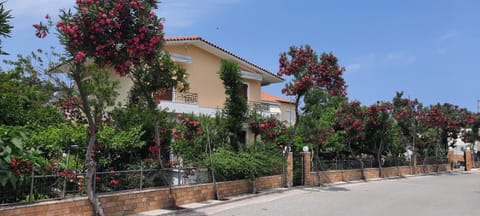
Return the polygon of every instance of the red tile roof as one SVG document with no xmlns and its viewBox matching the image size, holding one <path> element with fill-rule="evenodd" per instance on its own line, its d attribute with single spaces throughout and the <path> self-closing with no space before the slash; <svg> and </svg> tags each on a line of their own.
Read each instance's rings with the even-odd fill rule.
<svg viewBox="0 0 480 216">
<path fill-rule="evenodd" d="M 224 52 L 248 64 L 271 75 L 280 79 L 283 80 L 283 78 L 279 77 L 275 74 L 241 57 L 217 45 L 211 42 L 206 40 L 199 36 L 173 36 L 171 37 L 164 37 L 165 41 L 194 41 L 196 40 L 201 41 Z"/>
<path fill-rule="evenodd" d="M 261 92 L 261 99 L 262 101 L 273 102 L 291 103 L 293 104 L 294 102 L 288 99 L 279 97 L 263 92 Z"/>
</svg>

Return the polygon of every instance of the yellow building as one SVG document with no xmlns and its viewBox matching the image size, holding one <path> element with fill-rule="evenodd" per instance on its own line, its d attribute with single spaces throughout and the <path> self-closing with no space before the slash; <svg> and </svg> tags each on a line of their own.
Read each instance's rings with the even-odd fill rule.
<svg viewBox="0 0 480 216">
<path fill-rule="evenodd" d="M 296 120 L 295 117 L 295 104 L 293 100 L 291 100 L 279 97 L 263 92 L 261 94 L 261 101 L 264 106 L 263 111 L 264 109 L 264 115 L 270 115 L 277 118 L 277 119 L 286 123 L 287 125 L 292 126 L 294 125 Z"/>
<path fill-rule="evenodd" d="M 167 108 L 178 113 L 187 113 L 212 115 L 219 111 L 223 108 L 226 98 L 224 86 L 218 73 L 220 69 L 221 60 L 228 60 L 233 61 L 239 64 L 244 85 L 244 95 L 252 108 L 262 103 L 261 98 L 261 87 L 274 83 L 282 82 L 283 80 L 265 69 L 214 44 L 198 36 L 189 36 L 185 37 L 165 37 L 164 49 L 168 51 L 176 62 L 186 69 L 188 76 L 187 81 L 191 88 L 186 92 L 179 93 L 174 89 L 156 96 L 159 101 L 159 108 L 163 109 Z M 112 74 L 112 78 L 120 81 L 120 87 L 118 100 L 124 104 L 128 102 L 128 93 L 133 84 L 128 77 L 123 78 Z"/>
<path fill-rule="evenodd" d="M 281 117 L 280 120 L 286 120 L 293 123 L 294 113 L 290 109 L 290 103 L 286 99 L 273 101 L 262 100 L 261 87 L 275 83 L 281 83 L 283 79 L 261 67 L 209 41 L 197 36 L 187 36 L 183 37 L 165 37 L 164 49 L 169 52 L 174 60 L 183 67 L 185 68 L 188 75 L 187 80 L 190 86 L 189 90 L 185 92 L 178 92 L 174 89 L 154 96 L 159 101 L 158 108 L 163 109 L 168 108 L 168 110 L 178 113 L 187 113 L 213 115 L 223 109 L 226 98 L 225 91 L 223 83 L 219 75 L 221 60 L 229 60 L 238 63 L 241 71 L 241 75 L 244 85 L 242 95 L 246 98 L 251 109 L 263 108 L 261 111 L 264 116 L 268 116 L 272 115 Z M 111 79 L 120 80 L 120 85 L 118 101 L 125 105 L 129 100 L 129 92 L 133 84 L 129 77 L 120 77 L 112 73 Z M 245 127 L 245 139 L 250 141 L 253 137 Z"/>
</svg>

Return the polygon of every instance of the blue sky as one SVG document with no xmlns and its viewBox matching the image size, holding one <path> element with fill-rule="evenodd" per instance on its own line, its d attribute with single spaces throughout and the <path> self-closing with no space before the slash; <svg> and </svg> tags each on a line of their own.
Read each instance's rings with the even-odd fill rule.
<svg viewBox="0 0 480 216">
<path fill-rule="evenodd" d="M 447 102 L 476 111 L 480 88 L 477 83 L 480 79 L 480 1 L 472 0 L 394 0 L 390 1 L 380 0 L 295 1 L 275 0 L 163 0 L 159 7 L 158 15 L 166 19 L 165 28 L 166 36 L 197 35 L 239 55 L 275 73 L 278 71 L 278 58 L 280 53 L 288 50 L 289 46 L 309 44 L 318 52 L 333 52 L 339 59 L 340 65 L 345 66 L 347 70 L 344 77 L 347 81 L 349 98 L 361 101 L 364 105 L 369 105 L 379 100 L 391 100 L 396 91 L 404 91 L 406 96 L 417 98 L 426 105 Z M 55 16 L 60 8 L 69 8 L 74 4 L 75 0 L 7 0 L 6 7 L 11 10 L 15 18 L 12 22 L 15 28 L 11 38 L 3 40 L 3 49 L 11 54 L 9 58 L 13 58 L 18 53 L 27 53 L 32 50 L 53 46 L 62 49 L 54 37 L 44 40 L 35 39 L 32 24 L 42 20 L 45 13 Z M 266 92 L 281 96 L 280 90 L 284 84 L 277 84 L 264 88 Z"/>
</svg>

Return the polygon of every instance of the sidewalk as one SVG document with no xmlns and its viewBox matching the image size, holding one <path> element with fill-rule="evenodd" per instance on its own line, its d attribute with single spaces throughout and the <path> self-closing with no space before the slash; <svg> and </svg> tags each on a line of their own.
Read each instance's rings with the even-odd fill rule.
<svg viewBox="0 0 480 216">
<path fill-rule="evenodd" d="M 185 213 L 193 212 L 199 209 L 207 208 L 225 204 L 230 203 L 237 202 L 259 197 L 276 193 L 279 194 L 290 191 L 286 188 L 276 188 L 270 190 L 262 191 L 256 194 L 243 194 L 229 197 L 225 197 L 228 199 L 223 201 L 215 200 L 209 200 L 201 202 L 187 204 L 179 206 L 179 209 L 175 210 L 171 209 L 160 209 L 143 212 L 131 215 L 132 216 L 155 216 L 176 215 L 187 214 Z M 358 180 L 351 181 L 347 182 L 339 182 L 324 184 L 320 187 L 333 187 L 343 185 L 359 184 L 371 182 L 394 180 L 402 179 L 407 178 L 411 178 L 434 175 L 451 174 L 456 174 L 463 173 L 466 171 L 458 170 L 444 172 L 412 175 L 387 178 L 383 178 L 369 179 L 368 181 Z M 318 188 L 318 186 L 298 186 L 291 189 L 302 189 L 307 190 L 311 188 Z M 480 171 L 480 169 L 471 169 L 475 172 Z"/>
<path fill-rule="evenodd" d="M 209 200 L 195 203 L 191 203 L 179 206 L 179 209 L 175 210 L 171 209 L 160 209 L 143 212 L 131 215 L 129 216 L 162 216 L 182 214 L 194 211 L 200 209 L 214 206 L 221 205 L 228 203 L 236 202 L 262 196 L 275 193 L 282 193 L 289 190 L 286 188 L 276 188 L 274 189 L 262 191 L 256 194 L 244 194 L 228 197 L 225 198 L 227 199 L 222 201 L 216 200 Z"/>
</svg>

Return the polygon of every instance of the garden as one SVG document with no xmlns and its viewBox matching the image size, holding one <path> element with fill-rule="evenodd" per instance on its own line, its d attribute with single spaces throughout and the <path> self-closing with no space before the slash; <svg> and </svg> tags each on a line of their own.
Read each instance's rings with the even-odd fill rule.
<svg viewBox="0 0 480 216">
<path fill-rule="evenodd" d="M 259 177 L 286 173 L 286 156 L 289 151 L 301 152 L 306 145 L 312 154 L 312 169 L 323 170 L 378 167 L 406 165 L 444 163 L 449 147 L 454 147 L 456 138 L 472 144 L 478 137 L 479 115 L 452 104 L 423 105 L 419 100 L 405 97 L 401 91 L 393 95 L 391 101 L 380 101 L 369 106 L 348 99 L 346 84 L 342 76 L 345 70 L 332 53 L 317 54 L 309 45 L 293 47 L 280 55 L 278 76 L 286 79 L 283 94 L 294 98 L 296 121 L 294 125 L 288 126 L 274 117 L 263 116 L 255 110 L 249 110 L 245 99 L 240 96 L 242 80 L 238 63 L 223 60 L 218 72 L 225 87 L 226 101 L 223 110 L 214 116 L 197 116 L 187 113 L 177 113 L 173 110 L 159 110 L 153 96 L 156 91 L 175 88 L 179 91 L 188 90 L 188 73 L 162 49 L 163 35 L 163 20 L 156 15 L 157 1 L 137 0 L 106 1 L 77 0 L 75 9 L 61 12 L 60 20 L 55 22 L 48 15 L 45 22 L 34 25 L 38 38 L 45 38 L 54 27 L 64 48 L 61 52 L 38 50 L 26 56 L 19 55 L 16 60 L 4 61 L 5 68 L 0 69 L 0 205 L 6 205 L 87 195 L 97 214 L 104 215 L 95 194 L 128 190 L 243 179 L 254 181 Z M 115 104 L 120 83 L 109 79 L 112 70 L 119 76 L 129 76 L 134 84 L 129 93 L 131 99 L 128 104 Z M 11 29 L 9 12 L 0 2 L 0 36 L 8 36 Z M 255 136 L 251 143 L 240 143 L 242 130 L 247 130 Z"/>
</svg>

